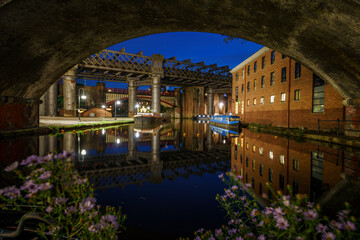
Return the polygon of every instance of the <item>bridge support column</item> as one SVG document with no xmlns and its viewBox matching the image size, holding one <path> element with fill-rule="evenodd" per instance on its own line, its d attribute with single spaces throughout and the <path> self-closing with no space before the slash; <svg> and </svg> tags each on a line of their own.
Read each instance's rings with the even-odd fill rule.
<svg viewBox="0 0 360 240">
<path fill-rule="evenodd" d="M 360 98 L 358 99 L 346 99 L 342 102 L 345 107 L 345 120 L 346 120 L 344 128 L 346 129 L 345 131 L 345 135 L 350 136 L 356 137 L 360 137 Z"/>
<path fill-rule="evenodd" d="M 40 101 L 43 103 L 40 103 L 39 108 L 39 116 L 46 116 L 46 108 L 47 100 L 46 102 L 47 96 L 46 98 L 47 92 L 46 92 L 40 97 Z"/>
<path fill-rule="evenodd" d="M 162 65 L 164 58 L 162 55 L 158 54 L 153 54 L 151 59 L 152 65 L 151 64 L 152 78 L 152 86 L 151 84 L 152 92 L 152 112 L 160 114 L 160 84 L 161 78 L 164 74 L 164 69 L 163 71 Z"/>
<path fill-rule="evenodd" d="M 181 95 L 180 88 L 176 88 L 175 91 L 175 101 L 174 112 L 174 116 L 176 119 L 181 118 Z"/>
<path fill-rule="evenodd" d="M 75 68 L 74 68 L 65 73 L 63 77 L 63 97 L 64 95 L 63 104 L 64 104 L 63 108 L 62 115 L 66 117 L 75 117 L 76 115 L 76 96 L 75 98 L 76 92 L 76 81 Z"/>
<path fill-rule="evenodd" d="M 134 116 L 136 112 L 135 110 L 135 106 L 137 102 L 137 88 L 135 80 L 135 78 L 127 78 L 128 84 L 128 117 L 132 117 Z"/>
<path fill-rule="evenodd" d="M 71 132 L 65 132 L 63 135 L 63 151 L 74 152 L 75 152 L 76 141 L 75 140 L 76 135 L 75 135 Z"/>
<path fill-rule="evenodd" d="M 136 151 L 136 143 L 135 136 L 134 125 L 129 125 L 128 132 L 128 160 L 130 160 L 135 159 Z"/>
<path fill-rule="evenodd" d="M 207 93 L 207 114 L 212 115 L 214 114 L 214 93 L 212 88 L 208 88 Z"/>
<path fill-rule="evenodd" d="M 48 111 L 47 115 L 50 116 L 56 116 L 57 112 L 57 94 L 58 86 L 56 81 L 49 89 L 48 92 Z"/>
<path fill-rule="evenodd" d="M 150 165 L 151 176 L 150 178 L 152 183 L 161 183 L 162 181 L 162 177 L 161 173 L 163 168 L 163 164 L 160 160 L 160 127 L 158 127 L 154 129 L 154 130 L 151 141 L 151 160 Z"/>
</svg>

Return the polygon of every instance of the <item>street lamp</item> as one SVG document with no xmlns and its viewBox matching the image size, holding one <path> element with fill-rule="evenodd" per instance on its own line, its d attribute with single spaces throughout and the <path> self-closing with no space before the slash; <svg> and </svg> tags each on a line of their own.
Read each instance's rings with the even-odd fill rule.
<svg viewBox="0 0 360 240">
<path fill-rule="evenodd" d="M 84 90 L 83 88 L 79 88 L 78 93 L 79 101 L 78 116 L 79 120 L 77 121 L 81 122 L 80 116 L 81 100 L 82 99 L 84 99 L 85 101 L 86 97 L 84 94 Z M 81 93 L 81 89 L 82 91 L 82 96 Z"/>
<path fill-rule="evenodd" d="M 220 110 L 222 113 L 222 108 L 224 105 L 224 103 L 222 102 L 219 103 Z"/>
<path fill-rule="evenodd" d="M 102 105 L 102 107 L 105 111 L 104 110 L 104 119 L 106 115 L 106 110 L 105 110 L 106 106 L 104 105 Z"/>
<path fill-rule="evenodd" d="M 135 105 L 136 110 L 136 114 L 138 112 L 138 108 L 141 106 L 138 104 Z"/>
<path fill-rule="evenodd" d="M 119 105 L 120 103 L 120 101 L 118 99 L 115 103 L 115 121 L 116 119 L 117 121 L 116 116 L 116 107 L 117 109 L 116 105 Z"/>
</svg>

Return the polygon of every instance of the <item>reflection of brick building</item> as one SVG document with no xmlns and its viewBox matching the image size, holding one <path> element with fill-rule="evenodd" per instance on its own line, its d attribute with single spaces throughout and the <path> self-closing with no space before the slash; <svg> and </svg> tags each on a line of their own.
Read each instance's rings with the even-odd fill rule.
<svg viewBox="0 0 360 240">
<path fill-rule="evenodd" d="M 232 112 L 239 116 L 243 122 L 252 123 L 250 122 L 286 127 L 305 127 L 309 129 L 316 129 L 317 125 L 317 119 L 324 120 L 343 120 L 344 116 L 342 103 L 343 97 L 338 93 L 328 84 L 318 77 L 310 70 L 294 60 L 268 48 L 264 47 L 230 71 L 233 75 L 233 105 Z M 329 122 L 327 127 L 335 127 L 335 122 Z"/>
<path fill-rule="evenodd" d="M 255 192 L 260 195 L 264 193 L 268 194 L 269 192 L 266 186 L 266 182 L 271 182 L 275 190 L 283 190 L 287 193 L 286 186 L 291 185 L 296 193 L 305 193 L 313 200 L 317 199 L 322 193 L 327 191 L 334 186 L 341 180 L 340 173 L 346 170 L 347 166 L 343 163 L 344 157 L 342 151 L 337 149 L 317 145 L 309 143 L 300 143 L 296 141 L 265 134 L 254 133 L 245 129 L 241 135 L 237 138 L 232 139 L 231 156 L 231 168 L 238 175 L 242 175 L 244 182 L 252 183 L 254 187 Z"/>
</svg>

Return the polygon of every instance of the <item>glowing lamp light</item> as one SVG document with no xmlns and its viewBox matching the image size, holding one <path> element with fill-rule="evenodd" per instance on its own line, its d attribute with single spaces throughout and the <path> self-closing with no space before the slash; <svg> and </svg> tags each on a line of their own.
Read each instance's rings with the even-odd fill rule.
<svg viewBox="0 0 360 240">
<path fill-rule="evenodd" d="M 135 108 L 139 108 L 140 106 L 141 105 L 137 104 L 136 103 Z"/>
<path fill-rule="evenodd" d="M 120 143 L 120 139 L 116 139 L 116 143 L 119 144 Z"/>
<path fill-rule="evenodd" d="M 101 107 L 105 109 L 107 107 L 105 105 L 101 105 L 103 106 Z"/>
<path fill-rule="evenodd" d="M 140 136 L 139 132 L 136 132 L 135 135 L 136 139 L 137 138 Z"/>
<path fill-rule="evenodd" d="M 219 105 L 219 106 L 221 109 L 224 105 L 224 103 L 220 102 Z"/>
<path fill-rule="evenodd" d="M 119 99 L 117 102 L 116 100 L 116 104 L 119 105 L 120 103 Z"/>
<path fill-rule="evenodd" d="M 81 155 L 86 155 L 87 153 L 85 149 L 81 150 Z"/>
<path fill-rule="evenodd" d="M 88 97 L 84 95 L 83 96 L 82 94 L 81 99 L 86 99 Z"/>
<path fill-rule="evenodd" d="M 102 129 L 102 133 L 104 136 L 105 133 L 105 129 Z"/>
</svg>

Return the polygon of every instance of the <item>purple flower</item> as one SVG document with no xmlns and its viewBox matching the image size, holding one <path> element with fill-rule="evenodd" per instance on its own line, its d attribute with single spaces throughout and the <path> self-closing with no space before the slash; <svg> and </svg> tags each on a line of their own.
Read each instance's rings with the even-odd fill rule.
<svg viewBox="0 0 360 240">
<path fill-rule="evenodd" d="M 74 176 L 74 181 L 75 179 L 74 183 L 77 184 L 82 185 L 80 184 L 84 184 L 88 181 L 87 180 L 86 178 L 81 178 L 77 176 Z"/>
<path fill-rule="evenodd" d="M 231 219 L 228 223 L 228 225 L 230 225 L 234 224 L 234 219 Z"/>
<path fill-rule="evenodd" d="M 246 183 L 245 186 L 250 188 L 251 186 L 252 188 L 252 184 L 250 183 Z"/>
<path fill-rule="evenodd" d="M 246 196 L 244 196 L 240 197 L 241 200 L 244 201 L 246 200 Z"/>
<path fill-rule="evenodd" d="M 242 176 L 241 175 L 237 175 L 236 178 L 237 180 L 241 180 L 242 178 Z"/>
<path fill-rule="evenodd" d="M 15 186 L 10 186 L 0 190 L 0 195 L 4 195 L 6 197 L 10 199 L 14 199 L 19 197 L 20 195 L 20 190 L 14 185 Z"/>
<path fill-rule="evenodd" d="M 21 161 L 20 165 L 25 165 L 26 167 L 26 165 L 30 166 L 37 165 L 40 163 L 41 163 L 41 157 L 34 155 L 29 156 L 26 160 Z"/>
<path fill-rule="evenodd" d="M 217 240 L 212 236 L 211 236 L 207 239 L 210 240 Z"/>
<path fill-rule="evenodd" d="M 118 222 L 117 221 L 117 217 L 116 217 L 112 215 L 104 215 L 106 216 L 102 216 L 99 224 L 100 229 L 104 229 L 109 227 L 113 229 L 117 229 L 119 226 Z"/>
<path fill-rule="evenodd" d="M 306 211 L 304 214 L 305 218 L 308 220 L 313 220 L 317 218 L 318 216 L 317 212 L 314 210 L 313 209 Z"/>
<path fill-rule="evenodd" d="M 204 232 L 204 228 L 201 228 L 199 229 L 195 232 L 200 233 Z"/>
<path fill-rule="evenodd" d="M 302 240 L 304 239 L 300 236 L 298 236 L 294 239 L 298 240 Z"/>
<path fill-rule="evenodd" d="M 338 222 L 334 220 L 331 220 L 330 225 L 331 228 L 336 230 L 337 229 L 342 229 L 343 227 L 342 223 Z"/>
<path fill-rule="evenodd" d="M 245 235 L 250 237 L 254 236 L 254 233 L 250 232 Z"/>
<path fill-rule="evenodd" d="M 235 229 L 229 229 L 228 234 L 230 236 L 234 235 L 235 233 L 236 235 L 237 230 Z"/>
<path fill-rule="evenodd" d="M 258 225 L 256 226 L 261 227 L 262 227 L 264 223 L 263 221 L 260 221 Z"/>
<path fill-rule="evenodd" d="M 93 224 L 91 225 L 90 225 L 89 229 L 88 227 L 89 232 L 94 233 L 98 233 L 98 231 L 97 227 Z"/>
<path fill-rule="evenodd" d="M 287 220 L 282 217 L 278 217 L 276 220 L 276 226 L 279 228 L 284 230 L 288 228 L 289 226 L 288 222 L 287 221 Z"/>
<path fill-rule="evenodd" d="M 63 151 L 63 153 L 59 153 L 59 154 L 54 156 L 55 159 L 60 159 L 73 158 L 75 155 L 73 152 Z"/>
<path fill-rule="evenodd" d="M 243 238 L 241 236 L 239 237 L 238 237 L 234 240 L 244 240 L 244 238 Z"/>
<path fill-rule="evenodd" d="M 61 197 L 57 198 L 55 198 L 55 204 L 60 205 L 65 204 L 66 203 L 68 199 Z"/>
<path fill-rule="evenodd" d="M 219 178 L 223 178 L 224 174 L 219 174 L 218 176 Z"/>
<path fill-rule="evenodd" d="M 259 235 L 257 240 L 265 240 L 266 239 L 264 235 L 265 234 L 261 234 L 260 237 Z"/>
<path fill-rule="evenodd" d="M 215 237 L 220 237 L 218 236 L 222 235 L 222 229 L 216 229 L 215 232 Z"/>
<path fill-rule="evenodd" d="M 281 207 L 278 207 L 273 210 L 273 214 L 276 219 L 276 217 L 280 217 L 284 215 L 285 215 Z"/>
<path fill-rule="evenodd" d="M 42 191 L 46 191 L 52 188 L 54 186 L 49 182 L 45 182 L 47 183 L 43 183 L 39 185 L 39 190 Z"/>
<path fill-rule="evenodd" d="M 346 230 L 350 230 L 355 231 L 356 229 L 356 227 L 354 223 L 350 221 L 346 221 L 348 222 L 344 223 L 344 227 Z"/>
<path fill-rule="evenodd" d="M 314 204 L 313 202 L 308 202 L 307 205 L 309 208 L 313 208 Z"/>
<path fill-rule="evenodd" d="M 49 178 L 51 175 L 51 171 L 47 171 L 43 173 L 39 176 L 40 181 L 41 180 L 44 180 Z"/>
<path fill-rule="evenodd" d="M 82 212 L 83 213 L 94 208 L 96 201 L 96 200 L 97 199 L 93 198 L 90 197 L 85 199 L 79 204 L 80 212 Z"/>
<path fill-rule="evenodd" d="M 243 221 L 241 219 L 237 219 L 236 221 L 235 219 L 235 224 L 239 224 Z"/>
<path fill-rule="evenodd" d="M 339 212 L 338 212 L 337 216 L 338 216 L 339 221 L 344 221 L 345 217 L 345 215 L 346 215 L 350 212 L 347 210 L 343 210 Z"/>
<path fill-rule="evenodd" d="M 49 213 L 53 210 L 52 206 L 48 206 L 45 210 L 48 214 Z"/>
<path fill-rule="evenodd" d="M 70 215 L 76 212 L 76 207 L 75 206 L 71 206 L 69 207 L 64 211 L 66 215 Z"/>
<path fill-rule="evenodd" d="M 323 225 L 324 224 L 319 223 L 316 228 L 316 229 L 319 233 L 323 233 L 326 232 L 327 228 L 328 230 L 327 226 Z"/>
<path fill-rule="evenodd" d="M 334 240 L 336 236 L 335 237 L 334 233 L 330 232 L 326 232 L 322 234 L 322 240 Z"/>
<path fill-rule="evenodd" d="M 234 191 L 238 190 L 238 186 L 235 185 L 230 188 Z"/>
<path fill-rule="evenodd" d="M 257 209 L 253 209 L 251 213 L 251 217 L 255 217 L 257 215 L 258 211 Z"/>
<path fill-rule="evenodd" d="M 262 212 L 266 215 L 268 215 L 272 214 L 274 209 L 271 207 L 266 207 L 264 211 Z"/>
<path fill-rule="evenodd" d="M 11 164 L 6 167 L 5 167 L 4 171 L 9 172 L 13 171 L 13 170 L 17 169 L 17 168 L 19 164 L 18 160 L 17 162 L 16 160 L 15 162 Z"/>
</svg>

